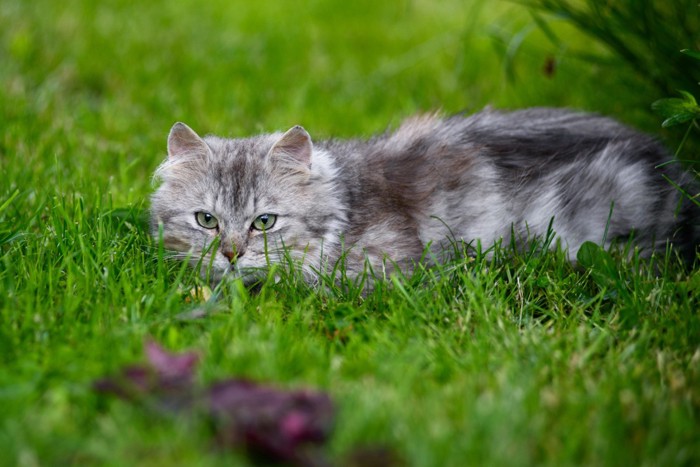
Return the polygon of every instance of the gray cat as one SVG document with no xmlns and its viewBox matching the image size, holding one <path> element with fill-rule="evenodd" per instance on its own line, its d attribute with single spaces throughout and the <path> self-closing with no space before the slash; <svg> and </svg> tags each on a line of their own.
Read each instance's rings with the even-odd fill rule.
<svg viewBox="0 0 700 467">
<path fill-rule="evenodd" d="M 266 266 L 293 258 L 310 282 L 340 262 L 350 278 L 358 276 L 368 264 L 380 276 L 395 267 L 409 268 L 427 252 L 430 259 L 441 258 L 455 240 L 482 244 L 486 248 L 498 241 L 523 245 L 553 229 L 559 243 L 573 259 L 583 242 L 592 241 L 606 245 L 632 238 L 645 256 L 673 241 L 677 250 L 693 261 L 698 243 L 698 209 L 667 178 L 694 195 L 693 177 L 681 170 L 657 141 L 610 119 L 591 114 L 556 109 L 536 108 L 509 113 L 487 110 L 468 117 L 427 115 L 406 120 L 397 130 L 366 140 L 313 140 L 299 125 L 286 132 L 237 139 L 201 138 L 185 124 L 175 123 L 168 136 L 168 157 L 154 174 L 162 183 L 152 197 L 152 230 L 157 237 L 161 228 L 165 246 L 210 272 L 216 282 L 228 273 L 250 284 L 263 277 Z"/>
</svg>

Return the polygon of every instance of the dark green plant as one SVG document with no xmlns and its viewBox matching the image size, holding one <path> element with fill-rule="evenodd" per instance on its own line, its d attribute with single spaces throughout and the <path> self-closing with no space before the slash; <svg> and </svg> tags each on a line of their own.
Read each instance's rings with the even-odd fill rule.
<svg viewBox="0 0 700 467">
<path fill-rule="evenodd" d="M 700 6 L 696 0 L 610 0 L 602 2 L 595 0 L 520 0 L 523 4 L 529 7 L 535 23 L 552 43 L 563 49 L 562 42 L 542 13 L 564 20 L 610 51 L 612 58 L 602 53 L 591 52 L 591 46 L 584 51 L 570 51 L 566 53 L 609 67 L 611 72 L 617 71 L 622 64 L 633 72 L 631 77 L 637 77 L 642 99 L 655 89 L 659 96 L 668 96 L 680 93 L 682 97 L 661 99 L 654 102 L 652 109 L 665 118 L 662 126 L 666 128 L 689 122 L 688 127 L 677 147 L 676 156 L 685 148 L 684 161 L 693 167 L 700 159 L 700 143 L 689 138 L 693 127 L 697 127 L 700 108 L 692 93 L 697 87 L 700 74 L 700 53 L 687 49 L 678 52 L 681 45 L 690 45 L 695 50 L 700 49 Z M 667 133 L 666 136 L 674 140 L 677 136 Z"/>
<path fill-rule="evenodd" d="M 698 120 L 700 117 L 700 108 L 694 95 L 687 91 L 683 90 L 678 90 L 682 98 L 666 98 L 655 101 L 652 105 L 652 109 L 665 118 L 662 124 L 664 128 L 690 122 L 684 136 L 676 152 L 677 157 L 688 138 L 693 127 L 698 128 Z M 685 49 L 680 52 L 695 59 L 700 63 L 700 52 Z"/>
<path fill-rule="evenodd" d="M 679 44 L 689 44 L 696 49 L 700 44 L 700 8 L 696 0 L 610 0 L 606 1 L 592 0 L 521 0 L 524 4 L 532 9 L 535 20 L 549 38 L 559 45 L 559 39 L 539 15 L 541 11 L 568 22 L 595 41 L 603 45 L 636 72 L 637 76 L 655 87 L 661 95 L 670 95 L 678 89 L 692 89 L 697 85 L 696 77 L 700 76 L 700 62 L 687 55 L 678 54 Z M 583 58 L 600 59 L 586 50 L 579 53 Z"/>
<path fill-rule="evenodd" d="M 655 101 L 650 107 L 665 119 L 662 124 L 664 128 L 688 123 L 687 129 L 681 141 L 676 150 L 675 155 L 678 158 L 693 128 L 699 129 L 698 120 L 700 117 L 700 108 L 694 95 L 684 90 L 678 90 L 682 98 L 666 98 Z M 681 52 L 695 59 L 700 60 L 700 53 L 686 49 Z M 698 194 L 684 192 L 694 203 L 700 205 L 698 198 Z M 679 186 L 674 183 L 674 186 L 683 191 Z"/>
</svg>

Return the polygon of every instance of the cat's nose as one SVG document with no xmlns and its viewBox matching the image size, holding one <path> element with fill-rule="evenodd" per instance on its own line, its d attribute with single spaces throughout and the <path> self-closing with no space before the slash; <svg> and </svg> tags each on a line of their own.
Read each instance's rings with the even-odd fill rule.
<svg viewBox="0 0 700 467">
<path fill-rule="evenodd" d="M 234 262 L 236 258 L 237 260 L 237 255 L 232 251 L 222 251 L 223 255 L 230 261 L 228 262 Z"/>
<path fill-rule="evenodd" d="M 235 249 L 230 250 L 226 250 L 222 251 L 223 255 L 228 259 L 230 263 L 234 263 L 238 258 L 244 254 L 245 250 L 241 248 L 237 249 L 233 248 Z"/>
</svg>

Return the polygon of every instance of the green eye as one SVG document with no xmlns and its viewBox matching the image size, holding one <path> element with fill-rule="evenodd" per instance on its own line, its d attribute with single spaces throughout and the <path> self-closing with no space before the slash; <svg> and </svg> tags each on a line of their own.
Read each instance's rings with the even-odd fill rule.
<svg viewBox="0 0 700 467">
<path fill-rule="evenodd" d="M 211 214 L 207 212 L 196 212 L 195 217 L 198 224 L 202 227 L 207 229 L 211 229 L 218 228 L 218 219 Z"/>
<path fill-rule="evenodd" d="M 258 230 L 263 231 L 268 230 L 273 227 L 276 221 L 277 216 L 273 214 L 264 214 L 259 216 L 253 221 L 252 228 Z"/>
</svg>

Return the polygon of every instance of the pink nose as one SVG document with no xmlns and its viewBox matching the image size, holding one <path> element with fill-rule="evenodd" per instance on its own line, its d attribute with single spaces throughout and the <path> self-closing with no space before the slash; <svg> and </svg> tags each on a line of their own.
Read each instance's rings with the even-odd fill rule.
<svg viewBox="0 0 700 467">
<path fill-rule="evenodd" d="M 237 259 L 238 255 L 237 255 L 232 251 L 224 251 L 222 252 L 225 257 L 228 258 L 229 262 L 233 262 Z"/>
<path fill-rule="evenodd" d="M 222 252 L 225 257 L 229 260 L 229 262 L 233 263 L 245 253 L 245 249 L 243 248 L 235 248 L 235 247 L 231 250 L 223 250 Z"/>
</svg>

